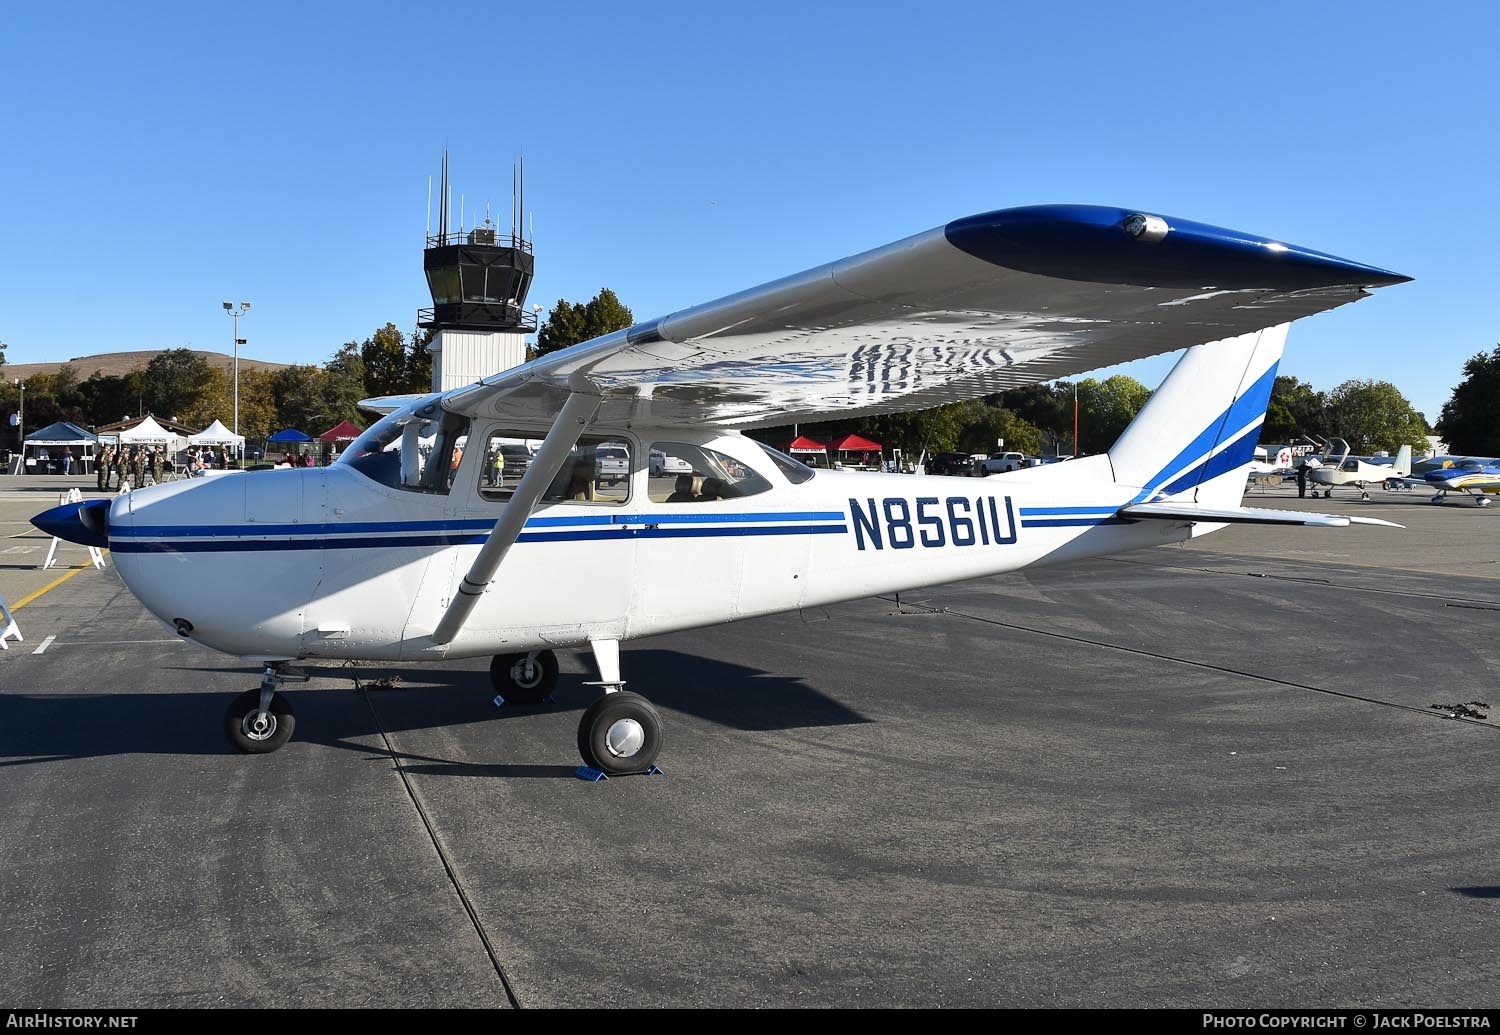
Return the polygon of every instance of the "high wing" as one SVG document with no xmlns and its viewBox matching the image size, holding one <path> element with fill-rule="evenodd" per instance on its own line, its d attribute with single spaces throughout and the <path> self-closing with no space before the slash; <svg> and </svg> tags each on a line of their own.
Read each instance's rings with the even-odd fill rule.
<svg viewBox="0 0 1500 1035">
<path fill-rule="evenodd" d="M 901 241 L 583 343 L 446 394 L 443 406 L 457 413 L 550 421 L 572 393 L 599 397 L 596 421 L 754 428 L 845 416 L 928 408 L 1092 370 L 1287 322 L 1361 298 L 1369 288 L 1403 282 L 1409 278 L 1325 254 L 1222 228 L 1108 207 L 1040 206 L 1002 210 L 962 219 Z"/>
</svg>

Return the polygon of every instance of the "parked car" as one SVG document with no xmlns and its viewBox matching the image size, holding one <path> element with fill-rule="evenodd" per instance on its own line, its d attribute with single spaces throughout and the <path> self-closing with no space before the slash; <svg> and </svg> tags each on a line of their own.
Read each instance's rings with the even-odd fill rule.
<svg viewBox="0 0 1500 1035">
<path fill-rule="evenodd" d="M 629 478 L 629 455 L 625 447 L 620 445 L 606 444 L 598 447 L 595 451 L 596 480 L 606 485 L 614 485 Z"/>
<path fill-rule="evenodd" d="M 526 472 L 532 459 L 532 452 L 524 445 L 518 444 L 501 443 L 499 449 L 504 461 L 504 477 L 518 479 Z"/>
<path fill-rule="evenodd" d="M 995 453 L 988 457 L 975 463 L 973 469 L 972 475 L 982 477 L 1017 470 L 1025 466 L 1027 458 L 1022 452 L 1007 452 Z"/>
<path fill-rule="evenodd" d="M 927 464 L 926 469 L 929 474 L 957 476 L 968 475 L 973 463 L 970 454 L 957 452 L 945 452 L 934 455 Z"/>
<path fill-rule="evenodd" d="M 677 457 L 666 454 L 659 450 L 652 450 L 650 454 L 649 472 L 651 477 L 658 477 L 682 474 L 694 474 L 694 469 L 690 463 Z"/>
</svg>

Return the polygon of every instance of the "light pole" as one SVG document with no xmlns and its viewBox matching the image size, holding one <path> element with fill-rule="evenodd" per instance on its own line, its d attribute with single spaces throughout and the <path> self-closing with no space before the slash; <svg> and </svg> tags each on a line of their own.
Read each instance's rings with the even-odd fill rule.
<svg viewBox="0 0 1500 1035">
<path fill-rule="evenodd" d="M 238 354 L 239 346 L 246 343 L 244 339 L 238 337 L 238 319 L 246 313 L 251 307 L 251 302 L 242 300 L 237 311 L 229 300 L 222 303 L 223 309 L 234 319 L 234 361 L 233 366 L 234 400 L 233 428 L 235 435 L 239 435 L 238 417 L 239 405 Z M 238 443 L 236 449 L 237 455 L 239 448 Z"/>
<path fill-rule="evenodd" d="M 19 405 L 16 420 L 18 431 L 18 446 L 22 457 L 21 466 L 17 473 L 24 473 L 24 381 L 16 377 L 13 382 L 17 385 L 19 392 Z"/>
</svg>

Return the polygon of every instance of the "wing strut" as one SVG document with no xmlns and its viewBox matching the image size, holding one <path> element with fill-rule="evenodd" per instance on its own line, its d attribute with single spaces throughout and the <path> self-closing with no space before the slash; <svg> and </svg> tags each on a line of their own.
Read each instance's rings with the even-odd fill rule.
<svg viewBox="0 0 1500 1035">
<path fill-rule="evenodd" d="M 434 643 L 445 644 L 453 640 L 487 588 L 504 557 L 516 540 L 541 497 L 561 468 L 569 453 L 601 405 L 600 396 L 573 391 L 568 397 L 547 435 L 468 572 L 461 581 L 458 592 L 432 634 Z"/>
</svg>

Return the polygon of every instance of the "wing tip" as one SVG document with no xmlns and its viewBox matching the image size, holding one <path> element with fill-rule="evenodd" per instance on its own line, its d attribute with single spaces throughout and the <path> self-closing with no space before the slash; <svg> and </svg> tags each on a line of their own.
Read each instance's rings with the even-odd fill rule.
<svg viewBox="0 0 1500 1035">
<path fill-rule="evenodd" d="M 951 221 L 942 230 L 951 245 L 977 258 L 1018 271 L 1072 280 L 1165 287 L 1267 288 L 1297 290 L 1343 286 L 1382 287 L 1408 282 L 1413 278 L 1381 268 L 1232 229 L 1109 206 L 1050 204 L 996 210 Z"/>
</svg>

